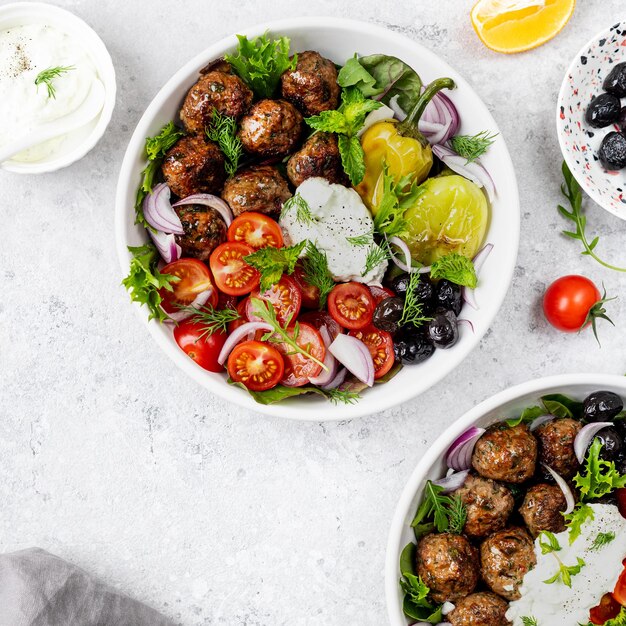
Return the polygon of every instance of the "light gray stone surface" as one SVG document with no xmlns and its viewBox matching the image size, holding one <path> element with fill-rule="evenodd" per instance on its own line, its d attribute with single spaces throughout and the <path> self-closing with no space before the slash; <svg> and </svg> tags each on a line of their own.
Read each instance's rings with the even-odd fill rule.
<svg viewBox="0 0 626 626">
<path fill-rule="evenodd" d="M 481 45 L 469 25 L 470 0 L 363 0 L 358 3 L 274 0 L 229 2 L 144 0 L 103 2 L 70 0 L 59 3 L 87 20 L 107 43 L 118 71 L 119 98 L 112 122 L 102 142 L 84 160 L 59 173 L 29 178 L 1 172 L 0 257 L 0 552 L 37 545 L 76 563 L 188 626 L 215 624 L 259 626 L 308 624 L 376 626 L 387 623 L 383 590 L 383 566 L 388 527 L 400 491 L 423 451 L 441 430 L 477 402 L 514 383 L 549 374 L 587 371 L 626 372 L 626 298 L 608 304 L 617 328 L 602 325 L 603 347 L 599 350 L 590 332 L 575 336 L 557 334 L 546 325 L 538 305 L 547 282 L 571 272 L 586 274 L 614 295 L 623 294 L 626 280 L 579 255 L 579 245 L 558 234 L 564 225 L 557 213 L 561 163 L 554 122 L 556 96 L 567 65 L 583 43 L 618 17 L 623 0 L 584 0 L 559 38 L 533 52 L 515 56 L 496 55 Z M 184 377 L 154 345 L 119 284 L 121 278 L 113 240 L 114 189 L 123 151 L 143 110 L 165 80 L 190 57 L 223 36 L 260 21 L 304 14 L 355 17 L 385 25 L 434 49 L 467 77 L 492 111 L 508 143 L 518 173 L 522 205 L 521 248 L 515 278 L 499 317 L 474 354 L 437 386 L 416 401 L 387 412 L 351 422 L 321 425 L 264 418 L 225 404 Z M 626 263 L 625 223 L 590 205 L 590 229 L 602 236 L 598 250 L 606 257 Z"/>
</svg>

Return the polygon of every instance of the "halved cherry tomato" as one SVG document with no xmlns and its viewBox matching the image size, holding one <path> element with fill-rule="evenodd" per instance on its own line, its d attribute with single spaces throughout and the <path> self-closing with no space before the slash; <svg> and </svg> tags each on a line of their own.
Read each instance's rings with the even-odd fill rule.
<svg viewBox="0 0 626 626">
<path fill-rule="evenodd" d="M 599 625 L 605 624 L 605 622 L 617 616 L 621 610 L 621 606 L 613 597 L 609 592 L 602 597 L 599 605 L 590 609 L 590 619 L 591 623 Z"/>
<path fill-rule="evenodd" d="M 626 606 L 626 569 L 624 569 L 621 574 L 616 585 L 612 595 L 617 602 L 619 602 L 621 606 Z"/>
<path fill-rule="evenodd" d="M 253 391 L 261 391 L 269 389 L 277 385 L 283 376 L 284 368 L 283 358 L 277 349 L 269 344 L 252 340 L 243 342 L 237 345 L 230 354 L 227 363 L 229 376 L 234 381 L 243 383 L 247 388 Z"/>
<path fill-rule="evenodd" d="M 309 382 L 309 378 L 317 376 L 321 373 L 322 367 L 311 359 L 299 353 L 294 353 L 293 347 L 283 343 L 275 345 L 283 356 L 285 365 L 281 383 L 286 386 L 295 387 L 303 386 Z M 299 346 L 307 351 L 319 361 L 323 361 L 326 355 L 326 349 L 320 333 L 312 326 L 306 323 L 300 323 L 298 336 L 296 342 Z M 294 326 L 287 330 L 293 338 Z"/>
<path fill-rule="evenodd" d="M 306 281 L 302 267 L 298 264 L 295 269 L 293 276 L 294 279 L 301 291 L 302 295 L 302 306 L 309 309 L 318 309 L 320 302 L 319 303 L 320 292 L 319 288 L 311 284 Z"/>
<path fill-rule="evenodd" d="M 210 267 L 218 288 L 226 294 L 236 296 L 247 294 L 258 286 L 260 278 L 258 270 L 247 264 L 242 258 L 254 252 L 253 248 L 243 243 L 227 242 L 215 248 L 210 258 Z"/>
<path fill-rule="evenodd" d="M 396 294 L 388 288 L 371 285 L 373 286 L 369 286 L 370 291 L 374 299 L 375 305 L 379 304 L 382 300 L 391 297 L 395 297 Z"/>
<path fill-rule="evenodd" d="M 255 289 L 250 295 L 249 302 L 247 308 L 247 316 L 250 321 L 260 321 L 260 318 L 254 315 L 252 308 L 252 299 L 257 298 L 270 303 L 275 309 L 278 321 L 282 325 L 288 324 L 296 319 L 301 307 L 302 297 L 301 292 L 295 281 L 287 275 L 283 275 L 278 283 L 274 285 L 268 290 L 262 293 Z"/>
<path fill-rule="evenodd" d="M 391 368 L 395 360 L 392 335 L 371 325 L 364 329 L 355 331 L 350 331 L 350 335 L 362 341 L 368 347 L 373 359 L 375 371 L 375 380 L 383 377 Z"/>
<path fill-rule="evenodd" d="M 237 304 L 236 309 L 240 317 L 232 322 L 229 322 L 228 329 L 229 335 L 236 329 L 249 321 L 247 314 L 247 305 L 250 298 L 246 297 Z"/>
<path fill-rule="evenodd" d="M 351 330 L 356 330 L 361 329 L 367 326 L 371 323 L 375 304 L 371 293 L 365 285 L 355 282 L 336 285 L 330 293 L 328 297 L 328 310 L 332 317 L 342 326 Z"/>
<path fill-rule="evenodd" d="M 206 333 L 206 326 L 201 323 L 184 320 L 174 330 L 174 337 L 177 343 L 182 350 L 201 367 L 212 372 L 222 372 L 225 368 L 218 363 L 217 359 L 227 337 L 226 333 L 219 331 L 210 334 Z"/>
<path fill-rule="evenodd" d="M 229 242 L 239 242 L 247 244 L 256 250 L 267 247 L 281 248 L 283 245 L 283 239 L 282 232 L 278 223 L 270 217 L 258 212 L 248 211 L 235 218 L 228 229 L 227 237 Z"/>
<path fill-rule="evenodd" d="M 622 517 L 626 518 L 626 488 L 617 488 L 615 494 L 617 499 L 617 503 L 618 509 Z"/>
<path fill-rule="evenodd" d="M 318 330 L 325 326 L 330 336 L 333 341 L 338 335 L 343 333 L 343 329 L 336 320 L 334 320 L 330 314 L 325 311 L 311 311 L 300 314 L 299 321 L 308 323 L 313 326 Z"/>
<path fill-rule="evenodd" d="M 215 307 L 218 301 L 218 295 L 208 267 L 202 262 L 196 259 L 188 258 L 183 258 L 168 264 L 161 269 L 161 274 L 168 274 L 179 277 L 178 281 L 169 283 L 172 287 L 171 291 L 163 288 L 158 291 L 162 299 L 161 305 L 167 314 L 179 311 L 181 306 L 191 305 L 199 294 L 205 291 L 211 291 L 207 303 Z"/>
</svg>

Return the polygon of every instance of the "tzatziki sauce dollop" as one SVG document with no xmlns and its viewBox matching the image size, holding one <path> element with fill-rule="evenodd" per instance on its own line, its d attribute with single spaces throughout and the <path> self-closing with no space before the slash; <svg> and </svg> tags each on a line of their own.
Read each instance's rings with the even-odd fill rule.
<svg viewBox="0 0 626 626">
<path fill-rule="evenodd" d="M 289 246 L 308 240 L 327 256 L 328 267 L 335 281 L 342 282 L 353 281 L 371 284 L 380 284 L 388 265 L 386 259 L 376 265 L 364 274 L 367 259 L 373 247 L 378 247 L 372 239 L 364 244 L 351 242 L 355 238 L 365 238 L 373 233 L 374 226 L 372 216 L 356 191 L 339 184 L 331 184 L 323 178 L 315 177 L 306 180 L 295 191 L 308 205 L 311 219 L 303 219 L 294 208 L 282 212 L 279 220 Z"/>
<path fill-rule="evenodd" d="M 24 134 L 41 124 L 54 121 L 77 110 L 85 100 L 97 75 L 96 67 L 79 39 L 51 25 L 40 23 L 32 23 L 0 30 L 0 146 L 6 145 L 18 135 Z M 40 160 L 61 149 L 64 137 L 58 137 L 28 149 L 13 157 L 13 161 L 30 162 Z M 51 81 L 55 95 L 50 95 L 46 83 L 34 84 L 40 73 L 51 68 L 72 68 L 62 72 Z"/>
<path fill-rule="evenodd" d="M 523 626 L 523 617 L 533 617 L 539 625 L 561 624 L 566 625 L 587 624 L 589 620 L 589 610 L 598 604 L 604 594 L 613 590 L 623 568 L 622 562 L 626 555 L 626 520 L 620 514 L 616 506 L 608 504 L 590 504 L 594 518 L 583 523 L 580 536 L 570 545 L 569 530 L 554 535 L 561 549 L 544 555 L 540 546 L 541 534 L 535 541 L 536 566 L 526 574 L 520 588 L 521 598 L 510 603 L 506 616 L 514 626 Z M 543 581 L 551 579 L 559 570 L 559 561 L 566 566 L 576 565 L 579 557 L 585 562 L 579 573 L 571 576 L 571 587 L 566 586 L 561 579 L 549 584 Z M 604 546 L 594 547 L 594 542 L 600 533 L 614 533 L 615 538 Z"/>
</svg>

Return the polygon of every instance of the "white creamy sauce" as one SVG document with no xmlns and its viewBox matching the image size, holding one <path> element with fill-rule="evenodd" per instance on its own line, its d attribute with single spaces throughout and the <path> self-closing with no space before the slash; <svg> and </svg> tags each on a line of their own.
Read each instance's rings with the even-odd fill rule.
<svg viewBox="0 0 626 626">
<path fill-rule="evenodd" d="M 43 123 L 52 122 L 78 109 L 85 99 L 97 74 L 96 68 L 79 40 L 53 26 L 42 24 L 29 24 L 0 30 L 0 146 L 6 145 L 10 141 Z M 12 160 L 29 162 L 39 160 L 60 149 L 64 137 L 60 137 L 35 146 L 15 156 Z M 56 97 L 49 97 L 46 84 L 35 85 L 35 78 L 44 70 L 51 68 L 74 66 L 72 70 L 63 73 L 52 81 Z"/>
<path fill-rule="evenodd" d="M 593 504 L 594 519 L 583 523 L 581 534 L 571 546 L 568 531 L 556 534 L 561 550 L 544 556 L 539 545 L 539 537 L 535 542 L 535 553 L 537 557 L 537 564 L 534 569 L 527 573 L 520 589 L 522 596 L 519 600 L 511 602 L 506 617 L 516 626 L 523 626 L 522 617 L 535 617 L 539 626 L 546 626 L 556 624 L 571 625 L 589 623 L 589 609 L 595 607 L 605 593 L 612 591 L 623 569 L 622 561 L 626 556 L 626 521 L 614 505 Z M 579 556 L 585 563 L 580 572 L 571 577 L 572 588 L 566 586 L 560 579 L 552 584 L 542 582 L 553 577 L 560 568 L 555 553 L 565 566 L 576 565 Z M 615 540 L 596 550 L 590 549 L 598 534 L 615 532 Z"/>
<path fill-rule="evenodd" d="M 354 281 L 371 284 L 380 284 L 388 265 L 385 260 L 362 277 L 368 252 L 374 244 L 354 245 L 347 238 L 363 236 L 373 231 L 373 220 L 369 211 L 356 191 L 337 184 L 331 184 L 322 178 L 310 178 L 301 184 L 296 191 L 308 204 L 313 218 L 312 222 L 299 220 L 295 208 L 285 212 L 280 219 L 280 224 L 290 245 L 294 245 L 307 239 L 327 255 L 329 269 L 336 281 Z"/>
</svg>

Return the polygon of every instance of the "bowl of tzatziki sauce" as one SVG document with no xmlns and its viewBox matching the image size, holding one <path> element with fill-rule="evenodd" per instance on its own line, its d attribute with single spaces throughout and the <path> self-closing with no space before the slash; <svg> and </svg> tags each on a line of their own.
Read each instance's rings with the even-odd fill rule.
<svg viewBox="0 0 626 626">
<path fill-rule="evenodd" d="M 115 73 L 110 55 L 101 39 L 84 21 L 64 9 L 43 3 L 22 2 L 9 4 L 0 8 L 0 151 L 21 135 L 37 138 L 37 131 L 45 128 L 50 135 L 58 126 L 60 134 L 24 149 L 0 164 L 3 170 L 26 174 L 50 172 L 67 166 L 85 156 L 99 141 L 110 121 L 115 102 L 116 90 Z M 90 93 L 96 87 L 105 94 L 96 107 L 90 106 L 87 121 L 81 107 L 88 107 Z M 71 124 L 73 117 L 79 121 L 79 125 Z"/>
</svg>

